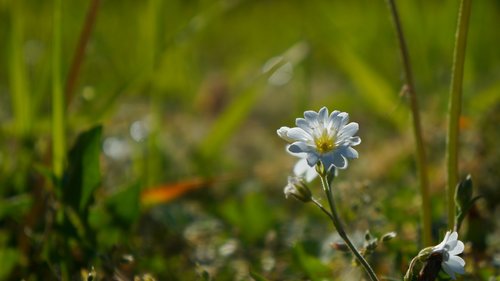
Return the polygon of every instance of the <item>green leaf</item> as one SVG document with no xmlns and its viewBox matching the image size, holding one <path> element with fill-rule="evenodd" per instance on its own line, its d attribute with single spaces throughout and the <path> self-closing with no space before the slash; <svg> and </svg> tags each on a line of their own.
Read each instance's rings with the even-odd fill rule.
<svg viewBox="0 0 500 281">
<path fill-rule="evenodd" d="M 21 218 L 30 208 L 33 200 L 31 196 L 27 194 L 23 194 L 5 199 L 0 199 L 0 219 L 9 216 L 13 216 L 17 218 Z"/>
<path fill-rule="evenodd" d="M 326 265 L 321 262 L 317 257 L 310 255 L 306 252 L 301 244 L 296 244 L 293 250 L 294 257 L 298 264 L 305 272 L 310 279 L 315 280 L 320 280 L 324 277 L 328 277 L 331 273 L 331 269 Z"/>
<path fill-rule="evenodd" d="M 16 265 L 20 262 L 21 258 L 21 256 L 18 250 L 17 249 L 0 247 L 0 260 L 2 264 L 2 266 L 0 266 L 0 280 L 5 280 L 9 275 Z"/>
<path fill-rule="evenodd" d="M 140 196 L 140 183 L 134 183 L 128 187 L 121 190 L 111 196 L 107 201 L 108 206 L 117 217 L 119 221 L 128 226 L 134 223 L 138 216 L 140 212 L 140 204 L 139 200 Z"/>
<path fill-rule="evenodd" d="M 86 213 L 89 205 L 92 194 L 99 185 L 101 180 L 99 160 L 102 130 L 102 126 L 97 126 L 80 134 L 77 139 L 76 142 L 69 152 L 68 159 L 68 166 L 65 172 L 62 188 L 63 201 L 82 214 Z"/>
</svg>

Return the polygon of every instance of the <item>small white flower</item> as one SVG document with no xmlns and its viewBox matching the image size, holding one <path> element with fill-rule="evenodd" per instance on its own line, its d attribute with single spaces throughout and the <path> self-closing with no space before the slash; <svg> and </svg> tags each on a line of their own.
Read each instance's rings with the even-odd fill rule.
<svg viewBox="0 0 500 281">
<path fill-rule="evenodd" d="M 345 169 L 348 165 L 347 158 L 358 158 L 358 152 L 352 147 L 361 143 L 361 139 L 357 136 L 353 136 L 358 132 L 359 125 L 354 122 L 348 123 L 349 117 L 347 113 L 338 111 L 333 111 L 329 116 L 327 107 L 322 107 L 319 112 L 309 111 L 304 112 L 304 118 L 296 118 L 296 124 L 298 127 L 291 128 L 285 127 L 281 127 L 277 132 L 280 137 L 292 144 L 286 149 L 293 154 L 306 154 L 306 161 L 309 166 L 314 167 L 320 160 L 328 171 L 333 167 L 340 169 Z"/>
<path fill-rule="evenodd" d="M 464 243 L 457 239 L 459 234 L 455 231 L 452 232 L 448 231 L 445 236 L 443 241 L 432 249 L 432 253 L 440 253 L 442 256 L 441 268 L 454 280 L 456 280 L 455 273 L 464 274 L 465 270 L 464 271 L 465 261 L 461 257 L 457 256 L 463 252 L 464 248 Z"/>
</svg>

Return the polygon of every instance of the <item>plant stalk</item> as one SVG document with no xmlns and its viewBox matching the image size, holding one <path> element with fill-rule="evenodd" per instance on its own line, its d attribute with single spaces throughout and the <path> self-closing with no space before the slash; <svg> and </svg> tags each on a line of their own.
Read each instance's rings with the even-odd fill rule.
<svg viewBox="0 0 500 281">
<path fill-rule="evenodd" d="M 461 0 L 459 10 L 454 53 L 450 91 L 448 109 L 448 123 L 447 146 L 447 192 L 448 214 L 448 229 L 454 229 L 455 215 L 455 202 L 454 198 L 456 186 L 458 181 L 458 147 L 459 125 L 459 120 L 461 112 L 463 75 L 465 59 L 466 43 L 469 21 L 471 10 L 471 0 Z"/>
<path fill-rule="evenodd" d="M 53 8 L 53 30 L 52 63 L 52 141 L 53 167 L 54 173 L 59 179 L 62 175 L 64 167 L 66 142 L 65 135 L 65 109 L 64 96 L 62 87 L 61 68 L 61 18 L 62 0 L 55 0 Z"/>
<path fill-rule="evenodd" d="M 421 122 L 418 101 L 416 93 L 409 54 L 400 19 L 396 5 L 394 0 L 387 0 L 392 18 L 394 23 L 403 65 L 406 84 L 404 85 L 405 89 L 409 96 L 413 125 L 413 132 L 416 145 L 416 158 L 418 174 L 420 183 L 421 202 L 422 238 L 424 246 L 428 246 L 432 245 L 431 227 L 432 222 L 431 217 L 431 209 L 428 178 L 425 148 L 423 138 Z"/>
<path fill-rule="evenodd" d="M 375 273 L 371 267 L 365 259 L 359 252 L 350 240 L 346 233 L 344 229 L 337 211 L 335 203 L 332 194 L 332 190 L 326 175 L 320 175 L 321 180 L 323 188 L 326 194 L 331 211 L 331 214 L 322 208 L 323 211 L 328 214 L 336 229 L 339 234 L 360 264 L 361 264 L 372 281 L 379 281 Z"/>
<path fill-rule="evenodd" d="M 76 49 L 73 58 L 72 62 L 67 79 L 65 89 L 66 101 L 67 107 L 71 103 L 76 85 L 77 79 L 79 75 L 81 67 L 85 54 L 85 49 L 90 38 L 91 33 L 96 20 L 100 0 L 91 0 L 86 16 L 83 27 L 81 31 Z"/>
</svg>

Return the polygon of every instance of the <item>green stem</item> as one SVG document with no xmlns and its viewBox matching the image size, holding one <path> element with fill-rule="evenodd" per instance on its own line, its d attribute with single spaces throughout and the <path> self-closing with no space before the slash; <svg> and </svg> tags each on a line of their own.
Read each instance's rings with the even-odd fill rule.
<svg viewBox="0 0 500 281">
<path fill-rule="evenodd" d="M 405 87 L 410 99 L 410 105 L 412 116 L 413 126 L 413 130 L 416 146 L 416 160 L 419 177 L 421 198 L 422 234 L 423 243 L 426 247 L 432 244 L 431 229 L 431 209 L 426 162 L 426 156 L 420 118 L 418 101 L 415 89 L 410 58 L 400 19 L 396 5 L 394 0 L 387 0 L 394 23 L 399 44 L 403 64 L 406 83 Z"/>
<path fill-rule="evenodd" d="M 23 29 L 24 19 L 22 15 L 22 1 L 11 1 L 11 8 L 10 23 L 11 25 L 9 42 L 9 54 L 8 58 L 9 62 L 9 80 L 11 91 L 13 109 L 15 124 L 15 130 L 19 137 L 20 136 L 25 137 L 31 134 L 32 120 L 32 111 L 31 100 L 26 70 L 23 54 Z"/>
<path fill-rule="evenodd" d="M 320 175 L 320 177 L 324 191 L 325 191 L 331 211 L 331 214 L 322 208 L 322 210 L 328 214 L 334 225 L 337 231 L 346 244 L 360 264 L 362 265 L 372 281 L 377 281 L 379 280 L 371 267 L 368 263 L 355 247 L 347 235 L 344 229 L 338 214 L 334 200 L 332 194 L 332 190 L 326 175 Z"/>
<path fill-rule="evenodd" d="M 62 0 L 55 0 L 53 9 L 53 35 L 52 58 L 52 135 L 53 167 L 55 175 L 60 178 L 62 175 L 64 167 L 66 142 L 65 135 L 65 115 L 64 117 L 65 110 L 64 97 L 62 88 L 61 69 L 61 12 Z"/>
<path fill-rule="evenodd" d="M 458 179 L 458 148 L 459 120 L 461 111 L 462 89 L 463 74 L 465 59 L 466 43 L 471 7 L 471 0 L 461 0 L 459 12 L 459 16 L 456 37 L 452 70 L 452 75 L 449 99 L 448 116 L 447 154 L 447 192 L 448 214 L 448 229 L 454 229 L 455 211 L 455 203 L 454 199 L 455 191 Z"/>
</svg>

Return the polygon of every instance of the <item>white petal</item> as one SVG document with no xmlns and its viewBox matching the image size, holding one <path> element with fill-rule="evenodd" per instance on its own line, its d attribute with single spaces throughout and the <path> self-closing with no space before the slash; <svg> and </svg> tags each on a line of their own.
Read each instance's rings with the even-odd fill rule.
<svg viewBox="0 0 500 281">
<path fill-rule="evenodd" d="M 358 158 L 359 156 L 358 152 L 354 149 L 351 147 L 345 147 L 345 148 L 341 150 L 341 154 L 347 158 Z"/>
<path fill-rule="evenodd" d="M 457 255 L 463 252 L 464 248 L 464 243 L 459 240 L 457 241 L 457 245 L 449 251 L 447 252 L 451 255 Z"/>
<path fill-rule="evenodd" d="M 333 129 L 338 133 L 341 128 L 342 120 L 344 115 L 342 114 L 347 114 L 343 112 L 339 112 L 333 119 L 332 124 Z"/>
<path fill-rule="evenodd" d="M 455 231 L 454 231 L 449 235 L 448 240 L 448 241 L 457 240 L 458 236 L 458 233 Z"/>
<path fill-rule="evenodd" d="M 315 153 L 312 152 L 307 155 L 307 163 L 310 165 L 308 166 L 314 167 L 312 166 L 316 165 L 319 160 L 319 156 Z"/>
<path fill-rule="evenodd" d="M 309 169 L 307 170 L 305 178 L 307 182 L 310 182 L 314 180 L 318 175 L 314 167 L 309 167 Z"/>
<path fill-rule="evenodd" d="M 457 241 L 459 240 L 451 240 L 451 239 L 447 241 L 447 244 L 446 242 L 448 252 L 453 249 L 457 246 Z"/>
<path fill-rule="evenodd" d="M 330 115 L 328 119 L 328 123 L 327 128 L 329 128 L 333 126 L 335 120 L 340 112 L 341 111 L 334 110 Z"/>
<path fill-rule="evenodd" d="M 465 262 L 461 257 L 457 256 L 451 256 L 449 261 L 448 262 L 454 261 L 453 262 L 453 264 L 458 264 L 463 268 L 465 266 Z M 458 272 L 457 270 L 456 272 Z"/>
<path fill-rule="evenodd" d="M 326 107 L 322 107 L 319 112 L 318 115 L 319 115 L 318 117 L 319 121 L 323 123 L 323 124 L 327 124 L 328 118 L 328 109 Z"/>
<path fill-rule="evenodd" d="M 349 120 L 349 114 L 345 112 L 342 112 L 338 115 L 342 117 L 340 125 L 340 128 L 344 127 L 348 122 Z"/>
<path fill-rule="evenodd" d="M 307 171 L 307 170 L 311 168 L 307 163 L 307 162 L 306 158 L 302 158 L 296 163 L 293 169 L 294 174 L 297 176 L 303 176 Z"/>
<path fill-rule="evenodd" d="M 361 138 L 358 136 L 354 137 L 349 138 L 349 145 L 351 146 L 355 146 L 360 144 L 361 142 Z"/>
<path fill-rule="evenodd" d="M 445 235 L 445 236 L 442 242 L 434 247 L 433 250 L 433 252 L 442 250 L 442 248 L 443 250 L 445 245 L 448 240 L 450 233 L 450 231 L 448 231 Z"/>
<path fill-rule="evenodd" d="M 289 142 L 293 142 L 293 140 L 288 137 L 287 134 L 287 133 L 290 129 L 291 128 L 287 127 L 284 126 L 277 130 L 277 132 L 278 136 L 285 140 L 285 141 Z"/>
<path fill-rule="evenodd" d="M 292 139 L 294 141 L 303 141 L 307 142 L 308 141 L 312 141 L 312 138 L 310 134 L 306 133 L 303 129 L 296 127 L 289 129 L 287 133 L 288 138 Z"/>
<path fill-rule="evenodd" d="M 317 122 L 318 117 L 318 113 L 314 111 L 312 111 L 308 110 L 310 111 L 305 111 L 304 114 L 305 119 L 309 122 Z"/>
<path fill-rule="evenodd" d="M 443 270 L 454 280 L 456 279 L 454 272 L 449 266 L 447 263 L 442 262 L 441 265 Z"/>
<path fill-rule="evenodd" d="M 464 267 L 461 265 L 459 261 L 452 259 L 450 259 L 450 260 L 442 264 L 444 268 L 444 264 L 445 265 L 454 273 L 462 274 L 465 273 Z M 448 271 L 447 273 L 451 275 Z"/>
<path fill-rule="evenodd" d="M 290 145 L 287 145 L 286 147 L 286 151 L 291 155 L 295 157 L 302 158 L 303 158 L 307 157 L 307 153 L 295 153 L 290 151 L 289 149 Z"/>
<path fill-rule="evenodd" d="M 296 121 L 296 125 L 300 128 L 304 130 L 306 132 L 310 134 L 312 134 L 312 130 L 308 121 L 307 121 L 303 118 L 297 118 Z"/>
<path fill-rule="evenodd" d="M 347 125 L 341 128 L 341 129 L 339 132 L 338 138 L 340 139 L 349 138 L 355 135 L 357 132 L 359 128 L 359 127 L 358 123 L 354 122 L 352 122 Z"/>
<path fill-rule="evenodd" d="M 333 152 L 335 153 L 330 154 L 327 160 L 325 161 L 331 162 L 335 167 L 339 169 L 343 169 L 347 168 L 348 164 L 346 158 L 343 156 L 337 151 Z"/>
<path fill-rule="evenodd" d="M 314 147 L 312 147 L 303 142 L 298 141 L 296 142 L 295 142 L 287 148 L 290 152 L 295 153 L 308 153 L 314 150 Z"/>
</svg>

